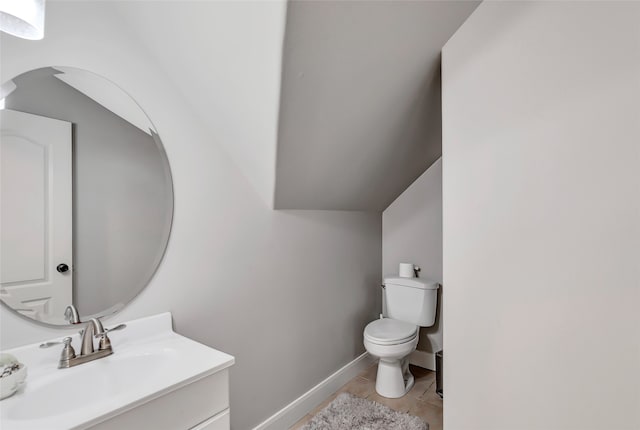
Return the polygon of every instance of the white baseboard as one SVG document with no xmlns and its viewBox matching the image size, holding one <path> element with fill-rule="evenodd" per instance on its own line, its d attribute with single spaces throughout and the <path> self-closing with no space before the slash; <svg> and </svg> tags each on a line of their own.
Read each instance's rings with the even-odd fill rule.
<svg viewBox="0 0 640 430">
<path fill-rule="evenodd" d="M 263 422 L 256 426 L 253 430 L 286 430 L 350 380 L 365 370 L 374 363 L 375 359 L 366 352 L 355 359 L 337 371 Z"/>
<path fill-rule="evenodd" d="M 435 355 L 436 354 L 424 351 L 416 350 L 410 354 L 409 360 L 410 364 L 424 368 L 434 371 L 436 370 Z"/>
</svg>

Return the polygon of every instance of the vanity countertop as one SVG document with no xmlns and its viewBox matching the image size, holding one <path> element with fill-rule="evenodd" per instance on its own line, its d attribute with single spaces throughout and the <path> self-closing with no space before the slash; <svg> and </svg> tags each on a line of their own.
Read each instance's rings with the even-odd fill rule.
<svg viewBox="0 0 640 430">
<path fill-rule="evenodd" d="M 5 351 L 15 356 L 28 367 L 28 376 L 24 385 L 11 397 L 0 401 L 0 426 L 3 430 L 64 429 L 85 429 L 233 365 L 234 357 L 177 334 L 172 329 L 172 318 L 170 312 L 127 322 L 127 328 L 109 334 L 114 350 L 113 355 L 68 369 L 57 369 L 62 344 L 45 349 L 39 348 L 40 343 L 23 346 Z M 74 335 L 72 345 L 79 351 L 79 335 Z"/>
</svg>

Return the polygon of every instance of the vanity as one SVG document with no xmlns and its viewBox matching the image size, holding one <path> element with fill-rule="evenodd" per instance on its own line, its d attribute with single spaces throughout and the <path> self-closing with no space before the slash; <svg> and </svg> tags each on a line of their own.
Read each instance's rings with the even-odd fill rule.
<svg viewBox="0 0 640 430">
<path fill-rule="evenodd" d="M 58 364 L 63 345 L 42 349 L 39 343 L 6 350 L 27 366 L 28 374 L 26 381 L 13 396 L 0 401 L 0 428 L 7 430 L 46 429 L 50 430 L 77 429 L 109 430 L 113 429 L 204 430 L 228 430 L 230 426 L 229 391 L 229 369 L 234 363 L 233 357 L 175 333 L 172 329 L 172 318 L 170 312 L 127 322 L 125 329 L 110 333 L 114 351 L 112 355 L 74 367 L 59 369 Z M 80 341 L 80 336 L 74 334 L 72 342 L 77 346 Z"/>
</svg>

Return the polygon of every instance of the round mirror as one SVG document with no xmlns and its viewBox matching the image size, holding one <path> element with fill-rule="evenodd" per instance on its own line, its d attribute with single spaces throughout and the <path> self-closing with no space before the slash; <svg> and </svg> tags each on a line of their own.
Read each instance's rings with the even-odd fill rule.
<svg viewBox="0 0 640 430">
<path fill-rule="evenodd" d="M 4 305 L 26 317 L 49 325 L 66 325 L 65 310 L 68 305 L 74 304 L 83 319 L 107 315 L 118 311 L 147 285 L 162 259 L 169 237 L 173 212 L 173 192 L 169 164 L 159 136 L 147 116 L 130 96 L 113 83 L 91 72 L 71 67 L 48 67 L 26 72 L 3 84 L 0 96 L 0 296 Z"/>
</svg>

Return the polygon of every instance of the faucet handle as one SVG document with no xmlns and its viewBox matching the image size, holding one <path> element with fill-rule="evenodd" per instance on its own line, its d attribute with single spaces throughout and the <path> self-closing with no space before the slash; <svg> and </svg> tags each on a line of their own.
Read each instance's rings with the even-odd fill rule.
<svg viewBox="0 0 640 430">
<path fill-rule="evenodd" d="M 57 341 L 51 341 L 43 343 L 39 345 L 39 348 L 49 348 L 49 347 L 61 344 L 70 345 L 72 338 L 70 337 L 66 337 L 61 340 Z"/>
<path fill-rule="evenodd" d="M 109 332 L 124 329 L 126 326 L 126 324 L 121 324 L 109 329 L 105 329 L 101 332 L 93 334 L 95 338 L 100 338 L 99 343 L 99 350 L 111 349 L 111 343 L 109 338 L 107 335 Z"/>
<path fill-rule="evenodd" d="M 72 338 L 70 337 L 66 337 L 63 339 L 64 347 L 61 353 L 60 362 L 65 361 L 76 357 L 75 351 L 73 347 L 71 345 Z"/>
<path fill-rule="evenodd" d="M 48 348 L 52 346 L 60 344 L 64 344 L 64 347 L 61 353 L 60 362 L 67 361 L 71 359 L 76 357 L 75 350 L 71 345 L 72 339 L 71 337 L 66 337 L 61 341 L 52 341 L 43 343 L 38 347 L 43 348 Z"/>
<path fill-rule="evenodd" d="M 125 328 L 126 328 L 126 324 L 120 324 L 112 328 L 104 329 L 104 331 L 97 333 L 94 334 L 94 337 L 98 338 L 101 337 L 105 337 L 109 332 L 114 331 L 121 330 Z"/>
</svg>

